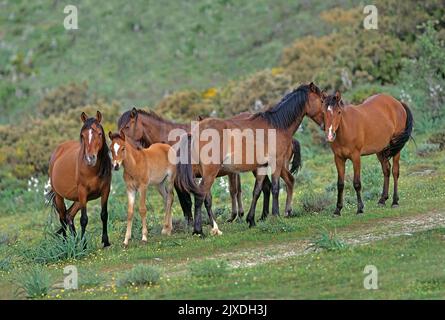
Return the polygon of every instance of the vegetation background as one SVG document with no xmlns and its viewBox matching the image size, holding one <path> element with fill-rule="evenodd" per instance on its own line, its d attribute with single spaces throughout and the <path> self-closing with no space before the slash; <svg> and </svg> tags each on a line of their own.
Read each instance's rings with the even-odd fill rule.
<svg viewBox="0 0 445 320">
<path fill-rule="evenodd" d="M 62 266 L 74 261 L 95 274 L 74 297 L 90 296 L 91 287 L 104 286 L 104 293 L 91 293 L 91 297 L 197 297 L 218 285 L 224 286 L 225 297 L 280 297 L 266 278 L 260 276 L 268 269 L 283 273 L 288 264 L 266 265 L 234 272 L 229 279 L 260 279 L 252 292 L 245 287 L 204 280 L 226 274 L 230 268 L 224 262 L 194 261 L 187 270 L 193 279 L 189 289 L 179 289 L 184 283 L 176 279 L 171 287 L 166 283 L 165 264 L 155 268 L 138 267 L 119 277 L 119 272 L 141 261 L 151 264 L 161 258 L 176 267 L 200 250 L 208 257 L 218 251 L 285 242 L 319 233 L 313 226 L 329 228 L 317 243 L 344 248 L 329 236 L 332 228 L 357 224 L 353 216 L 354 196 L 350 187 L 347 196 L 346 218 L 338 223 L 328 219 L 335 200 L 335 172 L 330 151 L 317 127 L 307 120 L 296 135 L 302 145 L 304 166 L 298 176 L 294 201 L 295 218 L 263 223 L 255 230 L 246 230 L 244 224 L 223 225 L 224 239 L 209 239 L 199 242 L 187 236 L 189 231 L 182 225 L 179 205 L 175 202 L 178 234 L 167 240 L 159 236 L 161 208 L 159 196 L 150 194 L 149 208 L 154 214 L 150 221 L 154 243 L 147 248 L 137 246 L 125 252 L 118 246 L 125 223 L 125 191 L 120 173 L 114 175 L 111 203 L 111 232 L 114 237 L 115 248 L 104 253 L 95 246 L 100 231 L 94 201 L 90 207 L 91 244 L 86 252 L 73 239 L 67 244 L 49 235 L 58 223 L 42 202 L 49 156 L 56 145 L 62 141 L 76 138 L 80 127 L 79 116 L 82 110 L 92 114 L 98 108 L 105 116 L 105 130 L 115 130 L 119 114 L 134 106 L 153 110 L 175 121 L 188 121 L 202 115 L 225 117 L 247 110 L 256 111 L 273 105 L 287 92 L 301 83 L 312 81 L 326 90 L 341 89 L 346 101 L 356 103 L 375 93 L 386 92 L 407 103 L 414 112 L 416 145 L 410 143 L 402 155 L 401 209 L 376 211 L 375 204 L 383 181 L 377 160 L 366 158 L 363 171 L 366 205 L 370 212 L 363 220 L 414 214 L 444 209 L 445 101 L 445 8 L 443 0 L 373 1 L 378 9 L 378 30 L 364 30 L 363 1 L 350 0 L 328 1 L 265 1 L 201 0 L 189 2 L 165 1 L 78 1 L 79 29 L 68 31 L 63 28 L 63 9 L 70 1 L 54 0 L 18 1 L 2 0 L 0 5 L 0 277 L 1 297 L 11 297 L 13 288 L 20 287 L 19 296 L 71 297 L 72 294 L 55 293 L 50 280 Z M 394 287 L 377 297 L 444 297 L 443 254 L 431 273 L 438 276 L 420 283 L 409 281 L 420 276 L 408 270 L 420 270 L 424 266 L 406 264 L 407 282 L 394 277 Z M 310 260 L 321 256 L 335 260 L 332 253 L 322 253 L 292 262 L 295 269 L 278 282 L 288 283 L 293 276 L 308 277 L 306 291 L 297 290 L 294 297 L 348 297 L 349 292 L 338 287 L 344 279 L 337 277 L 310 289 L 310 281 L 315 275 L 303 270 Z M 418 234 L 419 248 L 426 257 L 437 248 L 443 248 L 443 227 L 429 233 Z M 106 268 L 103 259 L 115 267 L 117 284 L 140 283 L 152 288 L 157 283 L 155 291 L 132 291 L 104 285 L 115 280 L 99 276 Z M 214 188 L 216 209 L 222 222 L 230 210 L 226 179 L 222 179 Z M 344 254 L 344 268 L 335 272 L 348 270 L 348 261 L 360 261 L 371 254 L 365 250 L 349 249 Z M 245 174 L 243 186 L 245 207 L 250 203 L 252 178 Z M 397 240 L 388 256 L 398 253 L 405 244 Z M 16 270 L 24 270 L 22 279 L 15 279 Z M 389 249 L 385 244 L 377 244 L 376 251 Z M 323 285 L 333 289 L 323 296 Z M 398 264 L 389 258 L 381 263 Z"/>
</svg>

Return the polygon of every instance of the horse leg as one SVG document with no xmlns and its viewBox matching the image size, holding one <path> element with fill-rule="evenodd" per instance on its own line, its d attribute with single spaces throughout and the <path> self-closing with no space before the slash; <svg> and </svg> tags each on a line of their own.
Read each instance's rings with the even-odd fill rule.
<svg viewBox="0 0 445 320">
<path fill-rule="evenodd" d="M 193 223 L 192 210 L 192 202 L 191 197 L 189 193 L 185 191 L 183 191 L 178 187 L 175 184 L 175 189 L 178 196 L 179 201 L 186 221 L 189 226 Z"/>
<path fill-rule="evenodd" d="M 247 217 L 246 216 L 246 221 L 249 225 L 249 227 L 251 227 L 255 226 L 255 217 L 256 205 L 261 192 L 264 179 L 267 176 L 263 175 L 256 174 L 256 179 L 254 188 L 252 196 L 252 200 L 250 208 Z"/>
<path fill-rule="evenodd" d="M 219 229 L 216 223 L 216 218 L 212 210 L 212 196 L 210 192 L 206 195 L 204 202 L 208 215 L 209 219 L 209 222 L 212 227 L 211 234 L 214 235 L 221 235 L 222 233 Z"/>
<path fill-rule="evenodd" d="M 173 189 L 171 185 L 171 182 L 167 182 L 166 191 L 166 204 L 164 222 L 164 226 L 161 233 L 164 235 L 171 235 L 172 229 L 172 215 L 171 211 L 173 200 Z"/>
<path fill-rule="evenodd" d="M 380 200 L 378 201 L 378 205 L 383 206 L 384 206 L 386 201 L 388 198 L 389 183 L 391 166 L 389 161 L 382 153 L 378 153 L 377 156 L 379 161 L 380 161 L 384 177 L 384 181 L 383 188 Z"/>
<path fill-rule="evenodd" d="M 398 189 L 399 167 L 400 153 L 400 152 L 394 156 L 393 159 L 393 167 L 392 171 L 394 182 L 394 189 L 392 207 L 394 208 L 399 206 L 398 200 L 399 202 Z"/>
<path fill-rule="evenodd" d="M 134 204 L 136 195 L 136 191 L 131 189 L 127 189 L 128 204 L 127 215 L 127 227 L 124 242 L 124 247 L 128 247 L 128 243 L 131 238 L 132 230 L 132 223 L 134 212 Z"/>
<path fill-rule="evenodd" d="M 237 189 L 236 195 L 238 207 L 238 217 L 241 218 L 244 216 L 244 211 L 242 201 L 242 191 L 240 174 L 236 174 L 236 184 L 237 186 L 236 191 Z"/>
<path fill-rule="evenodd" d="M 237 175 L 235 174 L 228 174 L 229 192 L 230 190 L 231 202 L 232 206 L 231 217 L 226 221 L 229 222 L 233 222 L 237 216 L 237 195 L 238 191 L 237 188 L 238 188 L 237 181 Z"/>
<path fill-rule="evenodd" d="M 59 196 L 61 195 L 56 194 L 55 197 L 55 204 L 61 225 L 61 228 L 55 233 L 60 234 L 62 234 L 65 238 L 66 236 L 66 212 L 67 212 L 63 197 Z"/>
<path fill-rule="evenodd" d="M 360 180 L 361 163 L 360 154 L 357 153 L 352 156 L 353 167 L 354 171 L 353 185 L 356 192 L 357 198 L 357 206 L 358 206 L 357 210 L 357 214 L 361 214 L 363 213 L 364 205 L 361 198 L 361 178 Z"/>
<path fill-rule="evenodd" d="M 263 207 L 262 214 L 260 218 L 260 220 L 264 221 L 267 217 L 269 213 L 270 201 L 271 188 L 272 186 L 271 182 L 267 174 L 264 178 L 262 186 L 263 198 Z"/>
<path fill-rule="evenodd" d="M 142 241 L 143 243 L 147 243 L 148 239 L 147 240 L 148 235 L 147 222 L 146 218 L 147 214 L 146 201 L 146 196 L 147 186 L 143 186 L 139 188 L 140 196 L 139 213 L 141 218 L 142 226 Z"/>
<path fill-rule="evenodd" d="M 275 216 L 279 216 L 279 197 L 280 183 L 279 185 L 280 179 L 280 175 L 281 169 L 277 168 L 273 174 L 272 175 L 272 215 Z"/>
<path fill-rule="evenodd" d="M 334 215 L 338 215 L 339 216 L 341 215 L 341 211 L 343 207 L 343 195 L 344 187 L 345 165 L 345 159 L 338 156 L 335 156 L 335 162 L 338 176 L 337 185 L 337 198 L 336 211 L 335 209 Z"/>
<path fill-rule="evenodd" d="M 281 175 L 286 185 L 286 190 L 287 194 L 285 212 L 285 217 L 287 217 L 291 215 L 292 211 L 292 201 L 294 185 L 295 179 L 287 168 L 287 166 L 282 168 Z"/>
<path fill-rule="evenodd" d="M 194 227 L 193 234 L 203 235 L 202 226 L 201 215 L 202 205 L 206 197 L 211 191 L 211 187 L 214 181 L 219 170 L 219 166 L 205 166 L 203 171 L 200 187 L 203 193 L 203 196 L 195 196 L 195 208 Z M 213 225 L 212 234 L 219 234 L 220 232 L 216 223 L 216 221 L 213 221 Z"/>
</svg>

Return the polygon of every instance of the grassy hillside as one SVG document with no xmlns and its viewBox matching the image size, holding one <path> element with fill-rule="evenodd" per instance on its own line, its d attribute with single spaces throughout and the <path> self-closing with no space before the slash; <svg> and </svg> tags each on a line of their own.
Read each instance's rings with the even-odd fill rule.
<svg viewBox="0 0 445 320">
<path fill-rule="evenodd" d="M 48 0 L 26 1 L 8 0 L 0 3 L 0 74 L 7 80 L 0 83 L 0 123 L 5 122 L 23 109 L 31 111 L 46 90 L 73 82 L 87 81 L 91 93 L 110 99 L 116 99 L 127 105 L 152 105 L 165 94 L 181 89 L 199 88 L 203 89 L 222 84 L 227 81 L 277 63 L 283 48 L 296 38 L 309 34 L 318 35 L 325 34 L 328 30 L 326 23 L 314 19 L 321 11 L 337 5 L 348 7 L 356 1 L 350 0 L 334 1 L 328 4 L 324 1 L 243 1 L 223 0 L 215 1 L 203 0 L 186 2 L 180 1 L 95 1 L 91 0 L 77 1 L 79 20 L 79 31 L 67 31 L 63 28 L 64 6 L 73 1 L 52 1 Z"/>
</svg>

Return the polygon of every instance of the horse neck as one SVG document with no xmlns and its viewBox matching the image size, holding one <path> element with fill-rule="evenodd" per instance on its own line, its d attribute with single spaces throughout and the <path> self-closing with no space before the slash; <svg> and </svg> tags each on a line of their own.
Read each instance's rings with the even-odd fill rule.
<svg viewBox="0 0 445 320">
<path fill-rule="evenodd" d="M 168 121 L 163 121 L 159 119 L 149 116 L 144 115 L 142 119 L 142 123 L 144 128 L 144 133 L 147 137 L 151 144 L 155 143 L 164 142 L 168 142 L 168 136 L 171 131 L 175 129 L 182 129 L 188 132 L 190 131 L 190 125 L 177 123 L 173 123 Z"/>
<path fill-rule="evenodd" d="M 123 164 L 126 171 L 131 175 L 136 174 L 140 173 L 140 171 L 138 167 L 138 164 L 142 164 L 143 162 L 143 150 L 139 150 L 135 147 L 128 141 L 125 141 L 126 155 L 124 159 L 123 160 Z"/>
</svg>

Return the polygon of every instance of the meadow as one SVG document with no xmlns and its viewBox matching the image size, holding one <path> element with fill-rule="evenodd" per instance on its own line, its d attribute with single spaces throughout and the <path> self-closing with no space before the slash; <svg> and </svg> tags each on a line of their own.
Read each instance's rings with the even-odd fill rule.
<svg viewBox="0 0 445 320">
<path fill-rule="evenodd" d="M 360 1 L 245 1 L 196 1 L 181 5 L 168 1 L 135 1 L 131 3 L 83 1 L 79 4 L 79 31 L 67 33 L 62 26 L 64 1 L 5 1 L 0 4 L 0 244 L 0 299 L 445 299 L 445 33 L 444 8 L 439 0 L 430 0 L 421 5 L 415 1 L 376 1 L 380 14 L 378 31 L 371 33 L 362 29 L 362 6 Z M 44 202 L 49 155 L 59 142 L 79 137 L 81 111 L 93 114 L 98 108 L 104 115 L 104 130 L 115 130 L 119 114 L 134 106 L 153 110 L 172 120 L 184 122 L 202 115 L 226 117 L 242 111 L 256 111 L 273 105 L 289 90 L 310 80 L 329 91 L 340 89 L 346 102 L 358 103 L 374 93 L 385 92 L 407 103 L 413 111 L 415 121 L 413 137 L 402 151 L 399 186 L 400 208 L 390 208 L 392 189 L 386 207 L 377 206 L 384 179 L 376 156 L 362 157 L 362 193 L 366 213 L 357 217 L 351 162 L 347 163 L 345 206 L 340 217 L 334 217 L 337 175 L 332 154 L 322 132 L 308 119 L 294 135 L 301 142 L 303 166 L 296 176 L 292 214 L 289 218 L 271 216 L 251 229 L 244 220 L 226 223 L 231 213 L 227 178 L 218 179 L 212 190 L 214 211 L 223 236 L 210 236 L 210 226 L 204 225 L 205 238 L 194 237 L 185 223 L 177 198 L 173 205 L 174 223 L 171 237 L 161 236 L 163 209 L 162 200 L 156 190 L 150 188 L 147 197 L 149 239 L 147 244 L 141 243 L 141 225 L 136 206 L 132 240 L 127 250 L 122 247 L 126 225 L 127 198 L 121 171 L 114 172 L 109 205 L 109 232 L 111 247 L 103 250 L 100 244 L 101 229 L 99 201 L 88 203 L 87 248 L 74 237 L 63 239 L 54 235 L 59 226 L 58 217 Z M 63 269 L 71 264 L 78 269 L 79 286 L 78 290 L 65 290 Z M 241 176 L 244 208 L 249 208 L 254 181 L 252 174 L 245 173 Z M 378 290 L 364 289 L 365 266 L 374 265 L 378 271 Z M 284 208 L 285 190 L 282 182 L 280 196 L 281 215 Z M 262 201 L 260 197 L 255 218 L 261 215 Z"/>
</svg>

